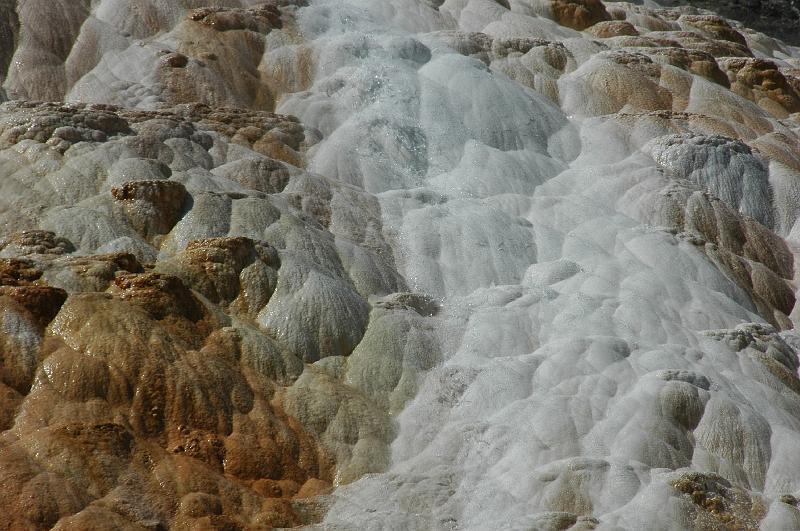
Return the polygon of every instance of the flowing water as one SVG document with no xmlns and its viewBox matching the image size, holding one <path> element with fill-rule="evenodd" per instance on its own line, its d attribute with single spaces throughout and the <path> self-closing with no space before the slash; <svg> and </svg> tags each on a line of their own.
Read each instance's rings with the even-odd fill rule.
<svg viewBox="0 0 800 531">
<path fill-rule="evenodd" d="M 800 436 L 799 397 L 759 383 L 757 362 L 732 350 L 720 336 L 752 333 L 748 328 L 714 334 L 707 331 L 763 322 L 750 294 L 717 265 L 701 243 L 665 225 L 658 199 L 670 185 L 709 187 L 732 209 L 772 226 L 773 201 L 767 164 L 751 153 L 714 139 L 712 125 L 683 126 L 684 139 L 672 125 L 642 113 L 658 95 L 641 81 L 614 78 L 615 64 L 596 42 L 524 10 L 525 2 L 511 2 L 514 14 L 491 1 L 447 1 L 437 10 L 423 2 L 316 1 L 301 12 L 300 25 L 318 57 L 318 71 L 311 89 L 285 98 L 279 108 L 326 135 L 310 156 L 310 169 L 378 195 L 384 229 L 399 269 L 414 290 L 441 299 L 443 307 L 436 326 L 445 361 L 425 375 L 418 394 L 398 416 L 389 469 L 339 489 L 325 523 L 337 529 L 524 529 L 557 521 L 560 511 L 595 516 L 607 527 L 678 529 L 692 521 L 686 503 L 668 493 L 679 469 L 711 470 L 771 497 L 800 487 L 794 440 Z M 454 31 L 482 31 L 497 43 L 534 37 L 561 42 L 560 47 L 531 43 L 506 59 L 512 72 L 530 62 L 538 66 L 559 53 L 565 55 L 555 101 L 464 52 L 466 37 Z M 695 76 L 684 108 L 743 129 L 748 113 L 766 122 L 762 129 L 795 134 L 742 98 L 721 101 L 722 88 Z M 764 133 L 753 126 L 741 136 L 755 138 Z M 632 109 L 629 118 L 599 115 Z M 592 83 L 605 74 L 605 84 Z"/>
</svg>

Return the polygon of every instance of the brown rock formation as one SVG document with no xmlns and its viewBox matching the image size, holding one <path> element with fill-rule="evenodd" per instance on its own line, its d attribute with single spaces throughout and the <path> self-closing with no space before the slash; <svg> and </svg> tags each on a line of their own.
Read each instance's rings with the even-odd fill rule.
<svg viewBox="0 0 800 531">
<path fill-rule="evenodd" d="M 215 303 L 230 304 L 245 315 L 255 316 L 269 301 L 277 282 L 277 270 L 280 264 L 276 251 L 267 244 L 240 237 L 238 238 L 216 238 L 190 242 L 186 249 L 174 258 L 158 264 L 158 270 L 169 272 L 180 276 L 193 288 Z"/>
<path fill-rule="evenodd" d="M 696 505 L 698 509 L 694 516 L 694 525 L 699 528 L 710 527 L 720 527 L 748 530 L 754 530 L 759 528 L 758 523 L 766 513 L 767 508 L 764 500 L 756 496 L 751 496 L 716 474 L 703 474 L 691 472 L 680 475 L 672 484 L 673 488 L 690 499 Z"/>
<path fill-rule="evenodd" d="M 186 189 L 181 183 L 173 181 L 136 181 L 124 183 L 120 188 L 112 188 L 111 192 L 115 199 L 120 202 L 131 225 L 145 238 L 167 234 L 181 217 L 187 197 Z"/>
<path fill-rule="evenodd" d="M 26 260 L 14 259 L 0 259 L 0 285 L 7 286 L 25 286 L 30 285 L 35 281 L 41 277 L 42 273 L 30 262 Z"/>
<path fill-rule="evenodd" d="M 34 230 L 30 230 L 11 234 L 8 238 L 0 240 L 0 249 L 9 255 L 23 256 L 33 254 L 60 255 L 74 251 L 73 244 L 64 238 L 58 237 L 52 231 Z"/>
<path fill-rule="evenodd" d="M 304 148 L 307 141 L 304 128 L 295 117 L 266 112 L 235 108 L 221 107 L 213 108 L 204 104 L 194 104 L 178 105 L 170 109 L 161 111 L 143 111 L 112 108 L 132 124 L 159 119 L 168 119 L 194 123 L 196 127 L 218 132 L 230 138 L 235 143 L 241 144 L 269 157 L 297 165 L 302 165 L 302 158 L 299 152 Z"/>
<path fill-rule="evenodd" d="M 3 112 L 0 121 L 0 142 L 4 145 L 12 145 L 27 139 L 50 144 L 63 152 L 74 143 L 82 141 L 103 142 L 110 136 L 130 133 L 127 122 L 116 114 L 102 106 L 47 104 L 40 104 L 28 102 L 3 103 Z"/>
<path fill-rule="evenodd" d="M 737 58 L 720 59 L 720 64 L 727 74 L 730 81 L 731 90 L 736 93 L 756 103 L 777 117 L 785 117 L 792 113 L 800 111 L 800 93 L 797 86 L 783 74 L 775 63 L 769 60 L 761 59 Z"/>
<path fill-rule="evenodd" d="M 655 47 L 642 49 L 641 52 L 648 55 L 655 60 L 664 62 L 705 78 L 726 87 L 729 87 L 729 81 L 726 75 L 720 68 L 715 58 L 709 53 L 698 50 L 673 47 Z"/>
<path fill-rule="evenodd" d="M 203 104 L 179 105 L 169 109 L 156 111 L 146 111 L 126 109 L 111 105 L 66 104 L 51 103 L 10 102 L 0 104 L 0 145 L 9 146 L 26 139 L 49 144 L 63 152 L 76 142 L 104 142 L 110 137 L 121 135 L 134 135 L 130 126 L 156 120 L 169 120 L 175 122 L 177 127 L 187 129 L 191 134 L 195 129 L 216 131 L 229 137 L 234 141 L 273 158 L 300 165 L 301 159 L 299 152 L 305 147 L 306 137 L 303 126 L 294 117 L 259 111 L 229 108 L 212 108 Z M 138 133 L 145 137 L 146 130 Z"/>
<path fill-rule="evenodd" d="M 54 318 L 67 298 L 67 293 L 63 289 L 40 285 L 30 285 L 28 286 L 0 286 L 0 297 L 8 297 L 27 310 L 35 319 L 40 325 L 45 326 Z"/>
<path fill-rule="evenodd" d="M 11 259 L 0 259 L 0 297 L 4 297 L 12 301 L 22 308 L 42 327 L 46 326 L 55 316 L 67 298 L 66 290 L 46 285 L 39 280 L 43 273 L 27 260 Z"/>
<path fill-rule="evenodd" d="M 591 34 L 599 38 L 604 38 L 622 36 L 637 36 L 640 34 L 631 23 L 624 21 L 615 21 L 605 21 L 597 22 L 586 30 Z"/>
<path fill-rule="evenodd" d="M 601 0 L 552 0 L 551 7 L 555 20 L 560 24 L 578 30 L 583 30 L 598 22 L 610 20 L 611 18 Z"/>
<path fill-rule="evenodd" d="M 217 31 L 246 30 L 261 33 L 267 33 L 271 28 L 281 28 L 281 15 L 277 6 L 273 4 L 267 4 L 247 9 L 200 8 L 194 10 L 188 15 L 189 19 L 208 26 Z"/>
<path fill-rule="evenodd" d="M 0 517 L 4 526 L 28 528 L 102 526 L 113 520 L 121 528 L 154 525 L 180 529 L 201 526 L 297 525 L 301 521 L 290 499 L 325 493 L 330 483 L 330 461 L 304 429 L 272 402 L 276 384 L 257 375 L 258 359 L 242 350 L 240 334 L 220 321 L 178 278 L 152 273 L 120 273 L 109 292 L 72 295 L 54 322 L 42 336 L 38 356 L 45 360 L 31 389 L 12 374 L 7 353 L 3 375 L 22 395 L 8 391 L 7 408 L 20 410 L 15 431 L 0 442 L 0 471 L 7 486 L 1 502 L 28 508 Z M 9 299 L 25 308 L 34 308 L 38 319 L 48 320 L 59 309 L 49 301 L 62 300 L 66 293 L 43 286 L 1 287 L 0 304 Z M 233 240 L 195 244 L 189 252 L 213 254 L 212 247 L 241 260 L 249 242 Z M 24 262 L 6 262 L 6 276 L 17 283 L 34 282 L 37 276 Z"/>
<path fill-rule="evenodd" d="M 647 34 L 648 37 L 658 39 L 666 39 L 670 40 L 684 48 L 702 51 L 717 57 L 752 57 L 753 53 L 748 47 L 740 42 L 709 37 L 698 31 L 676 31 L 655 31 Z"/>
<path fill-rule="evenodd" d="M 708 15 L 683 15 L 678 19 L 678 23 L 685 29 L 690 30 L 695 30 L 707 37 L 717 40 L 730 41 L 746 47 L 747 45 L 745 38 L 738 32 L 731 27 L 726 20 L 718 16 Z"/>
</svg>

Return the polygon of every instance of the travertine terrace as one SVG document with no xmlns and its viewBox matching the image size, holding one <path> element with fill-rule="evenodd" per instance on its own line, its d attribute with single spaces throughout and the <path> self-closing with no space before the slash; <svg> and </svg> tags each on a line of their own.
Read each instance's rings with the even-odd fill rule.
<svg viewBox="0 0 800 531">
<path fill-rule="evenodd" d="M 0 0 L 0 485 L 0 530 L 176 530 L 304 528 L 341 530 L 800 529 L 800 388 L 795 290 L 800 228 L 800 49 L 698 7 L 575 0 Z"/>
</svg>

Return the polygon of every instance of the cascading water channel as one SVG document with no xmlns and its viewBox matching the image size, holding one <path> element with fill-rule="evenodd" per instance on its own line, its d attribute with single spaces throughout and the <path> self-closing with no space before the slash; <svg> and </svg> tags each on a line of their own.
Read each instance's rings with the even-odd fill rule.
<svg viewBox="0 0 800 531">
<path fill-rule="evenodd" d="M 684 501 L 664 493 L 680 478 L 675 469 L 710 469 L 739 479 L 748 489 L 774 494 L 800 478 L 787 477 L 786 463 L 800 425 L 782 411 L 798 399 L 783 397 L 777 408 L 772 395 L 748 382 L 753 362 L 738 361 L 721 336 L 762 334 L 783 345 L 777 334 L 758 327 L 717 333 L 707 332 L 763 320 L 751 294 L 730 278 L 703 246 L 658 218 L 658 198 L 674 179 L 694 194 L 684 175 L 669 174 L 663 167 L 690 164 L 692 171 L 718 175 L 728 166 L 746 188 L 741 210 L 768 224 L 772 213 L 765 166 L 746 149 L 733 154 L 723 146 L 704 143 L 688 156 L 644 143 L 670 133 L 662 124 L 631 129 L 595 114 L 610 98 L 630 95 L 603 94 L 586 85 L 603 65 L 598 45 L 565 28 L 509 11 L 492 2 L 446 2 L 437 11 L 420 2 L 314 2 L 302 12 L 299 23 L 313 47 L 320 68 L 311 89 L 285 98 L 279 109 L 324 132 L 325 138 L 310 156 L 310 169 L 373 193 L 379 198 L 384 231 L 400 271 L 413 289 L 443 301 L 435 328 L 445 361 L 423 376 L 419 392 L 398 416 L 389 470 L 338 488 L 325 528 L 396 529 L 562 529 L 565 522 L 607 528 L 678 528 L 693 518 Z M 469 49 L 469 30 L 485 33 L 492 53 L 505 46 L 533 60 L 561 53 L 566 58 L 555 101 L 519 82 Z M 706 111 L 716 103 L 704 80 L 698 80 L 689 97 L 689 106 Z M 561 42 L 560 47 L 528 40 L 529 34 Z"/>
</svg>

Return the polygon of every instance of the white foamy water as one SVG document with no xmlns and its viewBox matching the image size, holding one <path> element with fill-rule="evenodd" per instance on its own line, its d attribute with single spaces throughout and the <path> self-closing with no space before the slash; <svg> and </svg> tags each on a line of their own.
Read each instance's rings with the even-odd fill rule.
<svg viewBox="0 0 800 531">
<path fill-rule="evenodd" d="M 713 472 L 762 501 L 766 528 L 785 529 L 798 525 L 798 512 L 772 499 L 800 491 L 800 396 L 778 378 L 774 360 L 796 371 L 795 332 L 776 333 L 766 322 L 752 291 L 721 266 L 715 250 L 679 221 L 671 228 L 665 197 L 681 196 L 692 205 L 707 191 L 721 199 L 731 219 L 740 213 L 788 236 L 794 223 L 792 182 L 800 173 L 730 137 L 753 143 L 779 134 L 796 140 L 796 130 L 721 86 L 671 66 L 663 66 L 660 85 L 618 61 L 597 42 L 540 16 L 539 2 L 511 0 L 510 9 L 490 0 L 317 1 L 300 11 L 300 27 L 313 48 L 317 74 L 310 90 L 286 97 L 278 107 L 326 136 L 310 156 L 310 170 L 361 188 L 379 197 L 384 234 L 411 289 L 443 300 L 443 312 L 434 318 L 445 361 L 423 376 L 418 394 L 399 415 L 389 470 L 338 488 L 323 527 L 341 529 L 564 529 L 572 522 L 579 528 L 684 529 L 700 521 L 700 508 L 672 486 L 686 471 Z M 481 31 L 491 39 L 543 39 L 561 42 L 557 46 L 535 43 L 487 64 L 456 31 Z M 645 113 L 660 108 L 665 91 L 673 95 L 672 109 L 697 114 L 665 119 Z"/>
</svg>

